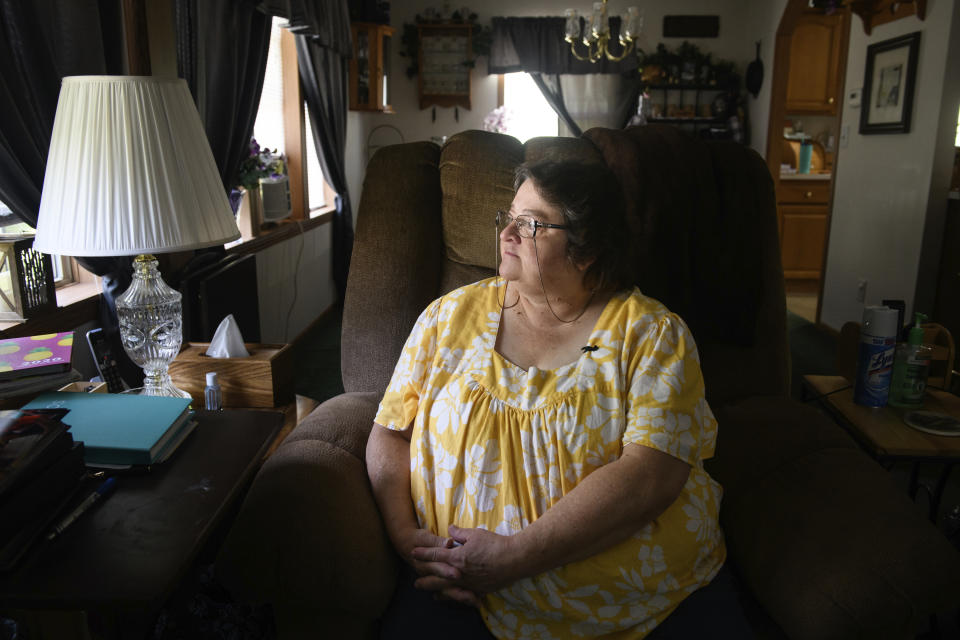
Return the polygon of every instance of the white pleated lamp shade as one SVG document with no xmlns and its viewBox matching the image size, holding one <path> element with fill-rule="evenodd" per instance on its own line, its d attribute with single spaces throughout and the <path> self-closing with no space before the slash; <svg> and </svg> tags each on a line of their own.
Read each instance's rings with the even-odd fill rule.
<svg viewBox="0 0 960 640">
<path fill-rule="evenodd" d="M 185 81 L 176 78 L 117 76 L 76 76 L 63 79 L 46 167 L 34 249 L 45 253 L 73 256 L 109 256 L 180 251 L 216 245 L 238 239 L 240 235 L 198 113 Z"/>
</svg>

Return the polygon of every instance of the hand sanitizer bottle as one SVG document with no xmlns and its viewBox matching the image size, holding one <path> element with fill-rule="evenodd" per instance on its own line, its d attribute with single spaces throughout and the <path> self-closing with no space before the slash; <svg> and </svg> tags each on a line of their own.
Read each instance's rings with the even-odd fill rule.
<svg viewBox="0 0 960 640">
<path fill-rule="evenodd" d="M 217 411 L 222 409 L 222 397 L 221 388 L 218 381 L 216 372 L 208 372 L 206 375 L 206 385 L 204 393 L 205 401 L 205 408 L 208 410 Z"/>
<path fill-rule="evenodd" d="M 923 344 L 923 337 L 924 333 L 921 324 L 927 317 L 921 313 L 916 313 L 914 325 L 909 331 L 907 342 L 899 344 L 896 349 L 892 379 L 888 402 L 892 406 L 903 408 L 918 408 L 922 406 L 931 359 L 932 351 L 929 346 Z"/>
</svg>

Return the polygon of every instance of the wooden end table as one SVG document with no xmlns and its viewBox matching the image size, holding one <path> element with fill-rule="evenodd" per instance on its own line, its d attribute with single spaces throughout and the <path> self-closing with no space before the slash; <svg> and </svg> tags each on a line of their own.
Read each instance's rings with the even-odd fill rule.
<svg viewBox="0 0 960 640">
<path fill-rule="evenodd" d="M 920 463 L 929 462 L 944 463 L 934 488 L 930 489 L 929 517 L 936 523 L 939 506 L 949 475 L 960 456 L 960 437 L 939 436 L 912 428 L 903 421 L 903 415 L 911 410 L 892 407 L 872 408 L 854 404 L 852 382 L 841 376 L 805 375 L 803 379 L 803 401 L 819 401 L 871 456 L 888 468 L 895 462 L 911 462 L 910 484 L 909 489 L 911 497 L 915 499 L 920 485 L 918 479 Z M 960 420 L 960 398 L 947 392 L 928 388 L 922 410 L 947 414 Z"/>
<path fill-rule="evenodd" d="M 116 491 L 71 525 L 57 540 L 37 542 L 13 573 L 0 574 L 0 612 L 39 630 L 35 637 L 66 637 L 62 630 L 43 629 L 43 623 L 73 614 L 74 621 L 98 620 L 109 635 L 123 635 L 128 627 L 149 624 L 191 566 L 203 546 L 246 489 L 285 420 L 284 413 L 277 411 L 226 410 L 218 412 L 197 411 L 198 426 L 168 461 L 143 474 L 118 476 Z M 85 628 L 70 635 L 87 638 Z"/>
</svg>

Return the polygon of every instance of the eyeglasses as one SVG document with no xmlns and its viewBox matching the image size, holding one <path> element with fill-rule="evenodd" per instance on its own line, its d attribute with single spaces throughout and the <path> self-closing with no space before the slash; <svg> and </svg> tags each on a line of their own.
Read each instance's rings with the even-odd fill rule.
<svg viewBox="0 0 960 640">
<path fill-rule="evenodd" d="M 561 225 L 541 222 L 528 215 L 524 215 L 512 216 L 504 211 L 498 210 L 496 214 L 496 223 L 498 230 L 502 231 L 512 223 L 515 223 L 518 234 L 524 238 L 535 238 L 538 228 L 563 229 L 569 229 L 569 225 Z"/>
</svg>

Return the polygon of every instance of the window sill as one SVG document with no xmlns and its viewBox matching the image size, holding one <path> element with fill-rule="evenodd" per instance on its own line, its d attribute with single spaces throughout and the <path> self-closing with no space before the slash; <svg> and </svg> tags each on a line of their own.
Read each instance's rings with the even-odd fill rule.
<svg viewBox="0 0 960 640">
<path fill-rule="evenodd" d="M 23 322 L 0 322 L 0 339 L 28 336 L 68 330 L 99 317 L 100 279 L 96 277 L 93 281 L 73 283 L 59 288 L 56 293 L 58 309 Z M 316 217 L 301 221 L 286 219 L 270 229 L 264 230 L 255 238 L 230 247 L 226 252 L 240 255 L 258 252 L 332 221 L 334 211 L 334 207 L 321 209 Z"/>
<path fill-rule="evenodd" d="M 100 287 L 99 277 L 93 281 L 75 283 L 58 288 L 56 294 L 58 306 L 56 310 L 22 322 L 0 322 L 0 338 L 13 338 L 68 330 L 91 320 L 97 320 L 99 311 Z"/>
<path fill-rule="evenodd" d="M 271 228 L 261 231 L 257 237 L 231 246 L 227 249 L 227 254 L 249 254 L 258 252 L 332 221 L 335 207 L 319 209 L 319 215 L 310 219 L 300 220 L 285 219 Z"/>
</svg>

